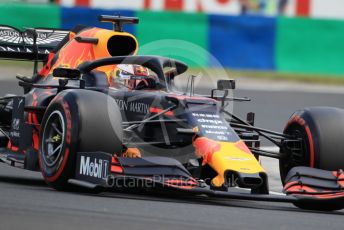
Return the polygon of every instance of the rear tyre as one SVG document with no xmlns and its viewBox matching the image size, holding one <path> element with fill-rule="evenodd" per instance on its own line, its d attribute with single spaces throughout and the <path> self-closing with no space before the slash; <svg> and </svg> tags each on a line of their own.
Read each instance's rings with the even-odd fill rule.
<svg viewBox="0 0 344 230">
<path fill-rule="evenodd" d="M 287 156 L 280 160 L 280 172 L 282 183 L 290 169 L 296 166 L 305 166 L 327 170 L 333 170 L 344 169 L 344 110 L 342 109 L 329 107 L 311 107 L 294 113 L 289 120 L 284 130 L 284 133 L 300 138 L 302 141 L 300 146 L 290 146 L 290 144 L 286 145 L 281 151 L 287 153 Z M 292 150 L 293 147 L 296 147 L 300 150 Z"/>
<path fill-rule="evenodd" d="M 91 152 L 100 151 L 110 153 L 120 153 L 122 149 L 122 118 L 118 107 L 114 99 L 105 94 L 93 91 L 81 90 L 66 90 L 57 95 L 47 108 L 41 126 L 39 160 L 41 171 L 45 180 L 49 185 L 58 190 L 68 190 L 72 188 L 68 183 L 68 180 L 74 177 L 76 162 L 76 156 L 77 152 Z"/>
</svg>

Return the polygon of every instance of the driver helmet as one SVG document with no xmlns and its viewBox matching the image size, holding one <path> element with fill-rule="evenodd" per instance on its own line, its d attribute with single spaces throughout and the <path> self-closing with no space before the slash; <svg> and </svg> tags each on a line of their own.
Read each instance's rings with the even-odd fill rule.
<svg viewBox="0 0 344 230">
<path fill-rule="evenodd" d="M 154 88 L 155 88 L 156 84 L 156 80 L 154 76 L 150 76 L 150 72 L 149 69 L 139 65 L 119 64 L 115 68 L 111 83 L 111 85 L 118 88 L 125 87 L 131 90 L 137 89 Z"/>
</svg>

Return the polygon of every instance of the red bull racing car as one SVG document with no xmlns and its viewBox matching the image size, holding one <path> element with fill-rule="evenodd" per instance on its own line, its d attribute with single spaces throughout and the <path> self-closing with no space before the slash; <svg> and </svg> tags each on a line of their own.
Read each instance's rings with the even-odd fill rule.
<svg viewBox="0 0 344 230">
<path fill-rule="evenodd" d="M 123 31 L 123 25 L 137 23 L 139 19 L 116 16 L 100 16 L 100 21 L 113 23 L 115 30 L 78 26 L 70 31 L 38 28 L 21 31 L 9 26 L 0 26 L 0 58 L 21 60 L 33 60 L 35 64 L 33 77 L 16 76 L 24 90 L 24 95 L 8 95 L 0 98 L 0 161 L 15 167 L 41 172 L 47 184 L 58 190 L 69 190 L 73 185 L 95 190 L 105 189 L 109 190 L 130 184 L 135 188 L 222 198 L 292 203 L 301 208 L 321 210 L 336 210 L 344 208 L 344 175 L 342 169 L 344 165 L 344 110 L 324 107 L 307 108 L 294 113 L 286 125 L 283 134 L 254 126 L 254 114 L 250 112 L 245 120 L 230 112 L 225 105 L 230 101 L 242 101 L 247 99 L 230 97 L 229 91 L 235 88 L 234 80 L 219 80 L 209 96 L 195 95 L 192 76 L 185 92 L 177 92 L 174 88 L 175 78 L 187 71 L 187 65 L 179 61 L 159 56 L 137 56 L 138 43 L 134 36 Z M 268 175 L 259 162 L 259 155 L 279 159 L 281 177 L 285 195 L 269 195 Z M 280 152 L 270 152 L 259 147 L 263 137 L 278 147 Z M 41 60 L 43 66 L 38 72 L 38 64 Z"/>
</svg>

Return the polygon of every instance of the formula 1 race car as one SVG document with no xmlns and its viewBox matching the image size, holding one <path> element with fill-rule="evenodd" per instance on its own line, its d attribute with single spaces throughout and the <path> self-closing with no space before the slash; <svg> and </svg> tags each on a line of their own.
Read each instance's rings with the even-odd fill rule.
<svg viewBox="0 0 344 230">
<path fill-rule="evenodd" d="M 250 112 L 245 120 L 230 112 L 225 105 L 230 101 L 242 101 L 248 99 L 229 97 L 229 91 L 235 88 L 234 80 L 219 80 L 209 96 L 194 95 L 193 77 L 186 92 L 174 91 L 175 78 L 187 71 L 187 65 L 179 61 L 162 57 L 137 55 L 138 43 L 134 36 L 123 31 L 123 25 L 138 23 L 138 19 L 116 16 L 100 16 L 100 21 L 113 23 L 115 30 L 78 26 L 70 31 L 50 29 L 28 29 L 23 32 L 8 26 L 0 26 L 0 58 L 20 60 L 34 60 L 34 77 L 17 76 L 20 85 L 24 90 L 24 96 L 8 95 L 0 99 L 0 130 L 2 134 L 0 141 L 0 161 L 16 167 L 41 172 L 47 184 L 58 190 L 69 190 L 73 185 L 96 191 L 109 190 L 130 185 L 136 188 L 195 195 L 236 199 L 292 203 L 301 208 L 320 210 L 336 210 L 344 208 L 344 174 L 341 169 L 344 165 L 344 142 L 342 138 L 344 130 L 344 111 L 336 108 L 323 107 L 307 108 L 292 114 L 282 134 L 254 126 L 254 114 Z M 282 182 L 286 195 L 269 195 L 268 176 L 258 161 L 260 155 L 279 159 Z M 280 148 L 279 152 L 266 151 L 259 146 L 263 137 Z M 37 70 L 39 61 L 43 62 L 42 70 Z"/>
</svg>

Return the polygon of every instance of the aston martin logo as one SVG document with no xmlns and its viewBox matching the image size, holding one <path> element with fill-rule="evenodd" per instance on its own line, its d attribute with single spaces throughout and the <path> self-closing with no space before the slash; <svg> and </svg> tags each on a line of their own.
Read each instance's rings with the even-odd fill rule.
<svg viewBox="0 0 344 230">
<path fill-rule="evenodd" d="M 33 43 L 33 38 L 24 31 L 24 32 L 19 31 L 14 28 L 10 27 L 0 26 L 0 44 L 4 45 L 5 44 L 13 44 L 32 45 Z M 40 45 L 55 45 L 59 42 L 63 40 L 65 36 L 69 33 L 68 31 L 56 30 L 40 29 L 36 29 L 37 35 L 37 44 Z"/>
</svg>

